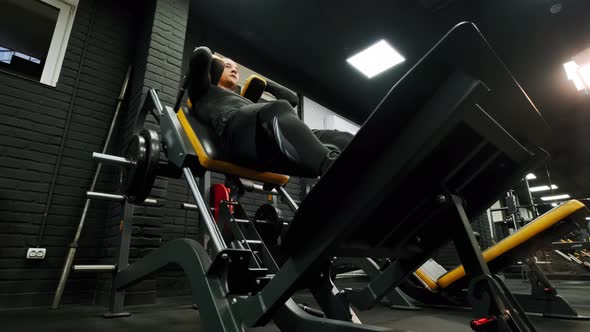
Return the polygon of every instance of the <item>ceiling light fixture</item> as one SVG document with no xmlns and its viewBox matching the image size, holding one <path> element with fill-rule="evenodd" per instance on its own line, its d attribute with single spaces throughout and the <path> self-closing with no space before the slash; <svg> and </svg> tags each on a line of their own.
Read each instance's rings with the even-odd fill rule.
<svg viewBox="0 0 590 332">
<path fill-rule="evenodd" d="M 542 186 L 532 187 L 529 188 L 530 193 L 531 192 L 535 192 L 546 191 L 552 189 L 557 189 L 559 188 L 555 185 L 551 185 L 551 189 L 549 186 L 545 185 Z"/>
<path fill-rule="evenodd" d="M 347 61 L 349 63 L 369 78 L 371 78 L 384 71 L 392 67 L 405 61 L 405 58 L 396 50 L 384 40 L 380 40 L 380 41 L 360 52 L 348 58 Z"/>
<path fill-rule="evenodd" d="M 570 195 L 568 194 L 559 194 L 561 195 L 547 196 L 541 197 L 541 200 L 546 201 L 551 201 L 558 200 L 569 199 L 570 197 Z"/>
<path fill-rule="evenodd" d="M 567 79 L 573 82 L 575 86 L 578 91 L 587 91 L 590 87 L 590 49 L 588 49 L 573 57 L 570 61 L 563 64 L 564 68 L 566 72 Z"/>
</svg>

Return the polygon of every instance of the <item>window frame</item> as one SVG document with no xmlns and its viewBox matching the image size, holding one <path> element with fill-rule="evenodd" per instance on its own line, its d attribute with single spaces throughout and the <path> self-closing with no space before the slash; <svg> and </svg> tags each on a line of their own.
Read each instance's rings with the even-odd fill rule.
<svg viewBox="0 0 590 332">
<path fill-rule="evenodd" d="M 329 109 L 315 101 L 307 97 L 304 97 L 303 120 L 306 125 L 313 129 L 320 129 L 346 131 L 354 135 L 356 135 L 361 126 L 357 124 Z M 315 113 L 314 122 L 310 121 L 311 115 L 310 113 Z"/>
<path fill-rule="evenodd" d="M 53 34 L 47 56 L 41 76 L 40 83 L 56 87 L 63 64 L 67 47 L 71 33 L 79 0 L 37 0 L 59 9 L 59 14 Z"/>
<path fill-rule="evenodd" d="M 8 71 L 0 69 L 0 72 L 15 76 L 45 85 L 56 87 L 62 67 L 74 22 L 79 0 L 35 0 L 35 1 L 47 4 L 59 10 L 57 19 L 50 43 L 47 56 L 43 64 L 43 68 L 40 79 L 36 79 L 24 76 L 17 71 Z M 17 53 L 17 50 L 10 50 Z"/>
</svg>

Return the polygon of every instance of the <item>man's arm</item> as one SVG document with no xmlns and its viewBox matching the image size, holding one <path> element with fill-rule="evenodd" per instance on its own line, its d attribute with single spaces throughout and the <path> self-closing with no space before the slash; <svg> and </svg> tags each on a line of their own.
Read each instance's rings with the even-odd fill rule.
<svg viewBox="0 0 590 332">
<path fill-rule="evenodd" d="M 291 106 L 295 108 L 297 106 L 299 101 L 297 96 L 288 90 L 277 84 L 271 81 L 267 81 L 266 91 L 273 95 L 274 97 L 278 99 L 282 99 L 288 101 L 291 105 Z"/>
<path fill-rule="evenodd" d="M 211 84 L 216 85 L 218 84 L 224 70 L 224 65 L 225 67 L 223 60 L 219 57 L 217 55 L 213 54 L 212 56 L 212 60 L 210 72 Z"/>
<path fill-rule="evenodd" d="M 188 85 L 188 95 L 192 102 L 196 101 L 207 92 L 211 84 L 210 72 L 212 59 L 212 51 L 208 48 L 203 46 L 195 48 L 191 57 L 189 67 L 190 65 L 190 81 Z"/>
</svg>

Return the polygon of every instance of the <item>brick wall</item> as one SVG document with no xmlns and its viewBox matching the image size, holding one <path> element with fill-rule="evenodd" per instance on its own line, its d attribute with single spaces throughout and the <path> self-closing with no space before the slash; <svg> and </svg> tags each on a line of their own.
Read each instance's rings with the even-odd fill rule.
<svg viewBox="0 0 590 332">
<path fill-rule="evenodd" d="M 54 88 L 0 72 L 0 135 L 2 143 L 0 150 L 0 307 L 13 307 L 37 305 L 47 305 L 51 300 L 64 259 L 67 245 L 71 240 L 82 210 L 84 195 L 90 184 L 94 165 L 90 158 L 91 152 L 100 150 L 105 139 L 121 86 L 133 52 L 128 43 L 134 39 L 134 18 L 131 3 L 123 3 L 113 0 L 101 0 L 99 4 L 92 0 L 80 0 L 57 87 Z M 76 262 L 92 262 L 98 259 L 100 242 L 97 236 L 100 232 L 105 204 L 92 205 Z M 64 297 L 64 302 L 89 302 L 93 300 L 96 276 L 91 275 L 72 275 Z M 26 261 L 25 256 L 27 248 L 38 244 L 43 211 L 50 204 L 45 233 L 39 244 L 48 249 L 46 259 L 42 261 Z M 48 201 L 50 184 L 56 169 L 58 169 L 53 200 Z M 61 162 L 57 164 L 60 151 L 60 142 L 65 135 L 65 141 Z M 71 110 L 71 122 L 66 132 L 66 121 Z M 104 189 L 102 182 L 97 189 Z"/>
</svg>

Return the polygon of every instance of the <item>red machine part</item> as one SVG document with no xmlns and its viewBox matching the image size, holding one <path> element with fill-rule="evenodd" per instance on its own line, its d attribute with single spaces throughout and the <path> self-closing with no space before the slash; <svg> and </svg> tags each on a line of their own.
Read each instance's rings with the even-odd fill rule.
<svg viewBox="0 0 590 332">
<path fill-rule="evenodd" d="M 210 189 L 210 206 L 212 207 L 213 215 L 216 222 L 218 220 L 219 212 L 221 201 L 229 201 L 230 199 L 229 192 L 231 191 L 225 185 L 221 184 L 213 184 Z M 230 206 L 230 211 L 232 210 L 233 206 Z"/>
</svg>

